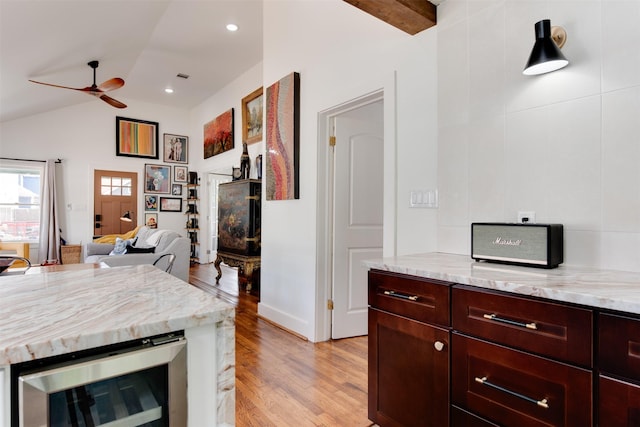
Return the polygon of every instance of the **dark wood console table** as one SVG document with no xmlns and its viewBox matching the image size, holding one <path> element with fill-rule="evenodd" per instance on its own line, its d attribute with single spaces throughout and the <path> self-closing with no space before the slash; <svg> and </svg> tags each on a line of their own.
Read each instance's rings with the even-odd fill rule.
<svg viewBox="0 0 640 427">
<path fill-rule="evenodd" d="M 231 267 L 238 267 L 239 269 L 238 273 L 239 283 L 244 282 L 247 294 L 252 290 L 254 273 L 260 269 L 261 256 L 247 256 L 229 253 L 218 252 L 214 265 L 218 273 L 216 280 L 217 284 L 222 275 L 220 264 L 223 262 Z"/>
</svg>

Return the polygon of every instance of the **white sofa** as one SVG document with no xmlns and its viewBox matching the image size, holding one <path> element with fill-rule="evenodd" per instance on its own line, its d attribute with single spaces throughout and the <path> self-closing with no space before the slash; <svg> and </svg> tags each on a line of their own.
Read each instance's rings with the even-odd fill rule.
<svg viewBox="0 0 640 427">
<path fill-rule="evenodd" d="M 85 263 L 97 263 L 102 262 L 111 267 L 128 265 L 151 264 L 163 254 L 172 253 L 176 255 L 171 274 L 187 282 L 189 277 L 190 253 L 190 240 L 173 231 L 153 229 L 143 226 L 138 231 L 135 236 L 135 241 L 132 246 L 139 249 L 151 247 L 155 247 L 154 253 L 126 253 L 122 255 L 109 255 L 116 245 L 105 243 L 87 243 L 85 247 Z"/>
</svg>

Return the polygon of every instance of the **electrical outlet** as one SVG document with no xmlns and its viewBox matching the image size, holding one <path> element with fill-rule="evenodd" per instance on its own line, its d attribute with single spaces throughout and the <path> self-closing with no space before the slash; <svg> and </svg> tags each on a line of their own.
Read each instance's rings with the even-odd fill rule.
<svg viewBox="0 0 640 427">
<path fill-rule="evenodd" d="M 518 211 L 518 218 L 517 222 L 520 223 L 535 223 L 535 212 L 531 211 Z"/>
</svg>

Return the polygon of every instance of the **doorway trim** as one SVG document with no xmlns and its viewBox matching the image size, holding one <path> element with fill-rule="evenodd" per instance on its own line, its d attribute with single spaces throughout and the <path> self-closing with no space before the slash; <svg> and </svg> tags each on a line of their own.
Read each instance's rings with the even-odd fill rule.
<svg viewBox="0 0 640 427">
<path fill-rule="evenodd" d="M 383 87 L 346 102 L 337 105 L 318 113 L 318 166 L 316 210 L 317 214 L 316 249 L 316 296 L 315 332 L 316 342 L 331 340 L 331 312 L 327 304 L 332 295 L 331 281 L 332 273 L 333 223 L 333 202 L 330 188 L 333 178 L 333 166 L 330 154 L 329 137 L 333 135 L 334 118 L 343 113 L 383 99 L 384 113 L 384 181 L 383 196 L 384 202 L 383 225 L 383 253 L 387 256 L 396 253 L 396 183 L 397 179 L 396 150 L 396 72 L 384 82 Z"/>
</svg>

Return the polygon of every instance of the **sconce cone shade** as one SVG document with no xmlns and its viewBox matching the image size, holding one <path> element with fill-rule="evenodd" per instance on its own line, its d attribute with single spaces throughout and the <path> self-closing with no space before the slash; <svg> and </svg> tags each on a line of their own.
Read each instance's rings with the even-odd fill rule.
<svg viewBox="0 0 640 427">
<path fill-rule="evenodd" d="M 557 70 L 563 68 L 569 63 L 551 37 L 551 27 L 550 20 L 541 20 L 535 24 L 535 28 L 536 40 L 530 56 L 525 68 L 522 74 L 529 75 L 537 75 Z"/>
<path fill-rule="evenodd" d="M 120 218 L 121 221 L 128 222 L 132 222 L 131 214 L 130 211 L 126 211 Z"/>
</svg>

